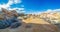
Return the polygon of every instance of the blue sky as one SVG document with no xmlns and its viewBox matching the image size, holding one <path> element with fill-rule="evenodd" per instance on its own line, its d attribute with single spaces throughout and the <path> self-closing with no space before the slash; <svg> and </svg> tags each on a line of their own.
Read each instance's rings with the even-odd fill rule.
<svg viewBox="0 0 60 32">
<path fill-rule="evenodd" d="M 38 12 L 45 11 L 49 9 L 53 9 L 52 10 L 56 9 L 60 9 L 60 0 L 19 0 L 23 2 L 19 3 L 17 3 L 9 6 L 12 6 L 9 8 L 17 8 L 15 7 L 20 8 L 24 8 L 25 13 L 29 13 Z M 0 0 L 0 4 L 3 4 L 6 3 L 4 4 L 8 3 L 8 0 Z"/>
</svg>

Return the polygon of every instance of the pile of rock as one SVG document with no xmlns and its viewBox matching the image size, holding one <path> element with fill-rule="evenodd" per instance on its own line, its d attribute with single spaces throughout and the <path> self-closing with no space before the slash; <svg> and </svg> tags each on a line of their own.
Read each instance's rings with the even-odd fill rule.
<svg viewBox="0 0 60 32">
<path fill-rule="evenodd" d="M 4 29 L 9 27 L 10 28 L 15 28 L 20 26 L 21 24 L 18 20 L 17 18 L 18 14 L 15 10 L 10 11 L 3 8 L 2 9 L 1 13 L 2 12 L 0 15 L 0 20 L 1 18 L 0 23 L 0 29 Z"/>
</svg>

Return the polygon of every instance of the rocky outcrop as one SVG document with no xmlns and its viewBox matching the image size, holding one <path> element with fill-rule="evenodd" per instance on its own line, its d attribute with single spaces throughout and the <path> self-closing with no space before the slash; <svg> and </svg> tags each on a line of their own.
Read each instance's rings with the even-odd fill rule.
<svg viewBox="0 0 60 32">
<path fill-rule="evenodd" d="M 14 10 L 10 11 L 3 8 L 2 9 L 1 13 L 2 12 L 0 15 L 0 20 L 1 18 L 0 23 L 0 29 L 4 29 L 10 27 L 11 28 L 15 28 L 21 25 L 21 24 L 17 18 L 18 15 L 16 11 Z"/>
<path fill-rule="evenodd" d="M 55 25 L 48 22 L 46 19 L 50 19 L 49 17 L 46 17 L 50 15 L 50 16 L 54 16 L 49 14 L 43 14 L 39 16 L 39 15 L 36 16 L 36 15 L 32 15 L 32 14 L 28 15 L 26 17 L 22 17 L 25 18 L 25 19 L 23 19 L 22 20 L 20 18 L 17 19 L 18 13 L 15 10 L 9 11 L 8 10 L 2 8 L 2 12 L 3 14 L 1 15 L 3 18 L 2 20 L 0 20 L 0 29 L 2 29 L 2 30 L 0 30 L 0 32 L 60 32 L 58 27 Z M 55 17 L 51 17 L 51 18 L 55 18 Z M 3 15 L 3 16 L 2 15 Z M 38 16 L 38 17 L 37 16 Z M 42 17 L 41 17 L 42 16 Z M 26 19 L 27 18 L 27 19 Z M 19 20 L 18 20 L 19 19 Z"/>
</svg>

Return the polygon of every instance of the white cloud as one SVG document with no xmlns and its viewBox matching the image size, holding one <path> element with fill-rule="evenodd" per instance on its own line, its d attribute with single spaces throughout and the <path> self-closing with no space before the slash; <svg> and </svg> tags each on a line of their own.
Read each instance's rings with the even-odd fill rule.
<svg viewBox="0 0 60 32">
<path fill-rule="evenodd" d="M 56 12 L 60 11 L 60 9 L 55 9 L 51 10 L 53 9 L 49 9 L 45 11 L 43 11 L 47 13 L 52 12 Z"/>
<path fill-rule="evenodd" d="M 60 12 L 60 9 L 52 9 L 54 10 L 50 9 L 47 9 L 47 10 L 40 12 L 42 11 L 30 13 L 31 14 L 38 14 L 45 13 L 49 13 Z"/>
<path fill-rule="evenodd" d="M 24 10 L 24 8 L 9 8 L 9 10 Z"/>
<path fill-rule="evenodd" d="M 14 0 L 15 5 L 17 3 L 21 3 L 23 1 L 19 0 Z"/>
<path fill-rule="evenodd" d="M 19 13 L 21 13 L 25 12 L 24 9 L 25 8 L 10 8 L 7 10 L 15 10 Z"/>
<path fill-rule="evenodd" d="M 0 8 L 10 8 L 10 6 L 14 4 L 21 3 L 21 0 L 9 0 L 7 4 L 0 4 Z"/>
<path fill-rule="evenodd" d="M 3 8 L 11 10 L 20 10 L 18 11 L 23 10 L 25 9 L 23 8 L 11 8 L 11 5 L 21 3 L 23 1 L 19 0 L 9 0 L 8 3 L 4 4 L 0 4 L 0 9 Z M 20 5 L 23 7 L 24 7 L 24 5 Z"/>
</svg>

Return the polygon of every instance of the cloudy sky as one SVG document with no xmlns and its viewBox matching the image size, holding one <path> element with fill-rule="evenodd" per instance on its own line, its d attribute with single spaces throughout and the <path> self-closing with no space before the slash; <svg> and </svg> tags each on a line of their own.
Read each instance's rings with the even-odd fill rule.
<svg viewBox="0 0 60 32">
<path fill-rule="evenodd" d="M 60 0 L 0 0 L 0 8 L 3 8 L 1 7 L 11 10 L 16 9 L 18 13 L 19 12 L 22 11 L 22 12 L 27 13 L 40 13 L 45 11 L 49 11 L 47 12 L 52 11 L 60 11 Z"/>
</svg>

